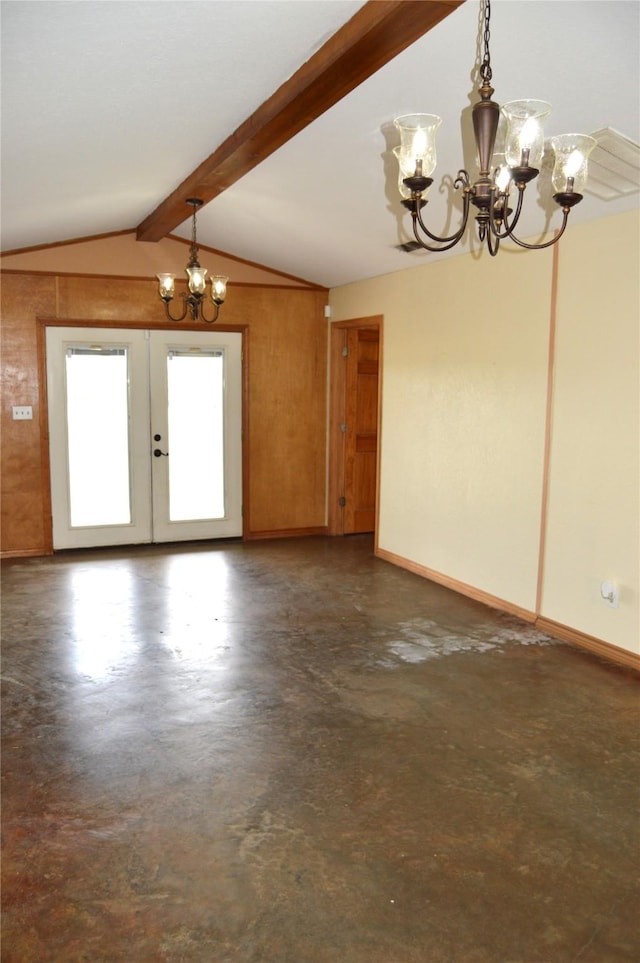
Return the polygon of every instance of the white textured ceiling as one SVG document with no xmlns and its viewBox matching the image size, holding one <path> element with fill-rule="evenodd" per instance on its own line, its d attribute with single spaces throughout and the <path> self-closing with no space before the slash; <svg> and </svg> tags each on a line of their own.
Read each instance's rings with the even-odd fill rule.
<svg viewBox="0 0 640 963">
<path fill-rule="evenodd" d="M 54 0 L 5 0 L 0 4 L 2 41 L 2 251 L 134 228 L 363 4 L 349 0 Z M 393 117 L 417 111 L 437 113 L 445 119 L 438 135 L 438 165 L 426 216 L 437 231 L 458 217 L 439 188 L 445 174 L 454 175 L 461 165 L 476 170 L 468 131 L 474 94 L 480 2 L 469 1 L 203 209 L 198 218 L 199 242 L 329 287 L 415 265 L 434 255 L 398 252 L 394 246 L 407 238 L 408 219 L 397 198 Z M 635 0 L 494 0 L 491 23 L 493 80 L 498 103 L 527 96 L 550 101 L 553 105 L 547 135 L 612 127 L 640 142 L 640 3 Z M 587 194 L 571 216 L 573 222 L 615 213 L 638 205 L 638 195 L 607 202 Z M 535 235 L 547 222 L 547 211 L 535 184 L 527 189 L 530 213 L 521 233 Z M 188 237 L 188 223 L 175 232 Z"/>
</svg>

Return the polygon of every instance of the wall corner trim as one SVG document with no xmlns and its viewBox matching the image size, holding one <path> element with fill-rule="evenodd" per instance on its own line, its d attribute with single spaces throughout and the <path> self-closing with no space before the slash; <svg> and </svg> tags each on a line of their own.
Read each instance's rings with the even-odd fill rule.
<svg viewBox="0 0 640 963">
<path fill-rule="evenodd" d="M 497 610 L 516 616 L 530 623 L 535 623 L 536 619 L 535 612 L 529 610 L 494 596 L 489 593 L 397 555 L 384 549 L 378 548 L 376 552 L 377 557 L 414 573 L 426 579 L 434 582 L 465 596 Z"/>
<path fill-rule="evenodd" d="M 556 622 L 540 615 L 535 621 L 536 627 L 554 637 L 573 644 L 578 647 L 583 648 L 601 657 L 640 672 L 640 655 L 589 635 L 580 631 Z"/>
</svg>

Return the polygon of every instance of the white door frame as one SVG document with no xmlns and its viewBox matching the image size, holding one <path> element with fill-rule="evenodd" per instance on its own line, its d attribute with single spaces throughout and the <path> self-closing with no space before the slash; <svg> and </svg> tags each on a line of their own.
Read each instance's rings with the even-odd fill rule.
<svg viewBox="0 0 640 963">
<path fill-rule="evenodd" d="M 239 536 L 243 534 L 242 519 L 242 394 L 241 377 L 232 377 L 242 369 L 242 351 L 241 336 L 235 332 L 228 332 L 216 329 L 195 331 L 152 331 L 150 356 L 151 432 L 161 434 L 161 441 L 151 446 L 160 449 L 166 444 L 169 449 L 167 457 L 152 458 L 152 539 L 154 543 L 210 538 Z M 225 506 L 224 517 L 211 520 L 172 521 L 169 517 L 169 472 L 172 443 L 168 437 L 167 414 L 167 352 L 173 348 L 220 349 L 224 359 L 225 372 L 223 390 L 225 479 L 229 482 L 225 487 L 224 500 Z"/>
<path fill-rule="evenodd" d="M 105 328 L 119 335 L 122 344 L 124 331 L 131 330 L 173 332 L 178 338 L 181 332 L 194 332 L 205 333 L 209 330 L 200 325 L 184 324 L 175 327 L 164 324 L 134 321 L 115 324 L 111 321 L 57 318 L 37 318 L 37 340 L 41 394 L 40 417 L 42 467 L 44 506 L 44 523 L 45 547 L 50 554 L 54 552 L 51 495 L 51 473 L 49 435 L 49 407 L 47 377 L 46 334 L 48 328 L 73 328 L 79 338 L 86 329 L 100 329 L 102 338 Z M 245 538 L 249 529 L 248 497 L 249 487 L 249 464 L 248 459 L 249 437 L 248 374 L 248 325 L 216 325 L 210 332 L 238 332 L 242 337 L 241 375 L 242 379 L 242 501 L 244 506 L 241 537 Z M 114 544 L 127 544 L 120 539 Z"/>
</svg>

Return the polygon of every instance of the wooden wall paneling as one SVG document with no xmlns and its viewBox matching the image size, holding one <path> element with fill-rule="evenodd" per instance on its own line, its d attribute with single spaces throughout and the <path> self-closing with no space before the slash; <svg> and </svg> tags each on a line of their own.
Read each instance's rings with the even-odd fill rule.
<svg viewBox="0 0 640 963">
<path fill-rule="evenodd" d="M 325 531 L 326 323 L 323 316 L 326 291 L 231 286 L 219 327 L 245 331 L 244 429 L 246 442 L 243 477 L 246 538 Z M 51 541 L 46 414 L 39 425 L 40 403 L 44 396 L 44 367 L 38 372 L 37 319 L 51 319 L 60 323 L 139 327 L 161 327 L 168 324 L 153 280 L 83 277 L 56 277 L 3 274 L 3 381 L 5 386 L 28 385 L 27 397 L 11 400 L 7 393 L 3 407 L 4 522 L 1 545 L 2 555 L 45 554 L 51 551 Z M 34 422 L 10 422 L 10 404 L 33 404 Z"/>
<path fill-rule="evenodd" d="M 157 294 L 157 284 L 150 279 L 146 280 L 103 277 L 61 276 L 58 280 L 58 304 L 57 317 L 67 319 L 86 319 L 111 322 L 115 325 L 137 321 L 151 324 L 167 324 L 164 306 Z"/>
<path fill-rule="evenodd" d="M 281 291 L 276 294 L 272 292 L 253 292 L 250 311 L 252 374 L 249 395 L 251 430 L 251 480 L 250 485 L 251 537 L 264 537 L 278 532 L 294 534 L 310 531 L 325 531 L 326 397 L 326 346 L 327 332 L 322 310 L 327 296 L 324 292 L 313 294 L 294 291 Z M 309 304 L 313 302 L 313 313 L 309 313 Z"/>
<path fill-rule="evenodd" d="M 35 318 L 36 312 L 49 313 L 55 310 L 56 287 L 54 278 L 45 277 L 31 278 L 8 275 L 2 278 L 2 319 L 0 341 L 1 346 L 2 388 L 1 423 L 2 451 L 0 480 L 2 517 L 0 553 L 14 555 L 37 555 L 46 553 L 46 519 L 43 511 L 42 492 L 42 456 L 40 426 L 39 374 L 37 364 L 37 336 Z M 31 405 L 34 419 L 26 421 L 13 421 L 12 405 Z"/>
</svg>

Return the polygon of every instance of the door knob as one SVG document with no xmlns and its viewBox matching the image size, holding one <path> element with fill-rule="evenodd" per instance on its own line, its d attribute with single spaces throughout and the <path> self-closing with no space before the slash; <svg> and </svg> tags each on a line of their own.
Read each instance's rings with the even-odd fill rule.
<svg viewBox="0 0 640 963">
<path fill-rule="evenodd" d="M 153 454 L 155 457 L 168 456 L 168 452 L 164 452 L 162 451 L 158 448 L 154 449 Z"/>
</svg>

